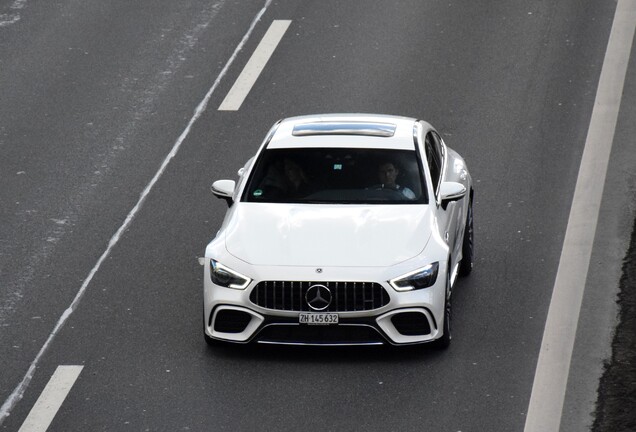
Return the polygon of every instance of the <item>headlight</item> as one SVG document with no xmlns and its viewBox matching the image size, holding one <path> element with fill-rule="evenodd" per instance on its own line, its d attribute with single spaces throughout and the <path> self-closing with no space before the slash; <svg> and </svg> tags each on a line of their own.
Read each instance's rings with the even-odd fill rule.
<svg viewBox="0 0 636 432">
<path fill-rule="evenodd" d="M 389 284 L 397 291 L 410 291 L 430 287 L 435 283 L 438 273 L 439 263 L 435 262 L 424 267 L 389 281 Z"/>
<path fill-rule="evenodd" d="M 239 289 L 245 289 L 252 280 L 212 259 L 210 261 L 210 273 L 212 282 L 217 285 L 230 288 Z"/>
</svg>

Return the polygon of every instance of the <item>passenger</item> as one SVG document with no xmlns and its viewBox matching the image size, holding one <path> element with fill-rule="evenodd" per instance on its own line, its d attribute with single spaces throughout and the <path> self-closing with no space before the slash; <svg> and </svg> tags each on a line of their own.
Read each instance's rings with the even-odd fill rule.
<svg viewBox="0 0 636 432">
<path fill-rule="evenodd" d="M 415 193 L 407 187 L 400 186 L 396 181 L 399 174 L 399 170 L 396 164 L 390 161 L 381 163 L 378 167 L 378 175 L 380 184 L 373 187 L 376 189 L 389 189 L 398 191 L 406 198 L 413 201 L 416 197 Z"/>
<path fill-rule="evenodd" d="M 306 175 L 301 167 L 294 161 L 290 159 L 284 159 L 284 173 L 286 177 L 288 196 L 292 198 L 297 198 L 306 196 L 309 192 L 309 182 Z"/>
<path fill-rule="evenodd" d="M 267 168 L 266 174 L 259 184 L 258 188 L 254 190 L 252 194 L 257 200 L 262 198 L 279 202 L 284 202 L 290 199 L 295 200 L 304 197 L 310 193 L 309 182 L 307 177 L 302 168 L 293 159 L 285 158 L 282 160 L 279 159 L 269 164 Z"/>
<path fill-rule="evenodd" d="M 287 187 L 283 173 L 279 163 L 272 163 L 267 168 L 266 174 L 260 183 L 257 189 L 254 190 L 253 194 L 257 199 L 262 198 L 273 199 L 277 200 L 281 199 L 286 195 Z"/>
</svg>

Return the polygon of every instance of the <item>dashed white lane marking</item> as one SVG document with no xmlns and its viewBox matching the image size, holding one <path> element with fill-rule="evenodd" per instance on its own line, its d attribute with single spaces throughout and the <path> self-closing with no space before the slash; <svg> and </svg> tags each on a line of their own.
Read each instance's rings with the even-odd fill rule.
<svg viewBox="0 0 636 432">
<path fill-rule="evenodd" d="M 47 430 L 81 372 L 84 366 L 58 366 L 51 378 L 19 430 L 19 432 L 43 432 Z"/>
<path fill-rule="evenodd" d="M 563 247 L 545 327 L 525 425 L 525 432 L 550 432 L 559 430 L 571 359 L 579 316 L 595 234 L 607 168 L 609 160 L 636 23 L 636 0 L 619 0 L 615 15 L 604 61 L 575 190 Z"/>
<path fill-rule="evenodd" d="M 275 50 L 291 22 L 290 20 L 274 20 L 271 25 L 231 89 L 217 110 L 224 111 L 238 111 L 240 107 L 258 78 L 271 56 Z"/>
<path fill-rule="evenodd" d="M 256 25 L 271 4 L 272 0 L 266 0 L 265 4 L 253 20 L 248 30 L 221 71 L 208 92 L 195 110 L 194 114 L 184 130 L 175 143 L 155 175 L 143 191 L 137 203 L 128 214 L 124 222 L 110 240 L 107 247 L 87 276 L 72 302 L 59 319 L 49 336 L 29 367 L 24 377 L 0 408 L 0 427 L 15 405 L 23 396 L 31 381 L 40 360 L 70 316 L 78 306 L 85 293 L 88 286 L 99 269 L 123 234 L 129 227 L 132 221 L 140 210 L 146 198 L 180 148 L 185 139 L 189 134 L 194 124 L 203 114 L 212 95 L 252 33 Z"/>
</svg>

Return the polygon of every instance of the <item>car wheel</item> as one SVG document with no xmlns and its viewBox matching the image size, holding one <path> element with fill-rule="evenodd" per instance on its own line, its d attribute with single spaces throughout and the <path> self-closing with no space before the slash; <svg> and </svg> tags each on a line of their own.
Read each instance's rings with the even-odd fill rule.
<svg viewBox="0 0 636 432">
<path fill-rule="evenodd" d="M 443 334 L 440 338 L 434 341 L 435 347 L 439 349 L 445 349 L 449 347 L 452 339 L 451 322 L 452 324 L 452 296 L 451 292 L 450 285 L 449 273 L 447 271 L 446 297 L 444 307 L 444 315 L 442 328 Z"/>
<path fill-rule="evenodd" d="M 474 242 L 473 233 L 473 209 L 472 198 L 469 203 L 467 214 L 466 224 L 462 246 L 462 259 L 459 268 L 459 276 L 466 276 L 470 274 L 473 268 L 474 247 L 473 242 Z"/>
</svg>

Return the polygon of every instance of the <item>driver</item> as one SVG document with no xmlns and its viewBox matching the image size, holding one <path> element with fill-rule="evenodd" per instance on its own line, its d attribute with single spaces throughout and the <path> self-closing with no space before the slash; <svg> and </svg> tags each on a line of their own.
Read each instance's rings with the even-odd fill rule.
<svg viewBox="0 0 636 432">
<path fill-rule="evenodd" d="M 395 182 L 399 174 L 399 170 L 394 162 L 389 161 L 381 163 L 378 167 L 378 177 L 381 184 L 374 186 L 377 189 L 389 189 L 399 191 L 406 199 L 412 200 L 416 198 L 415 193 L 407 187 L 400 186 Z"/>
</svg>

